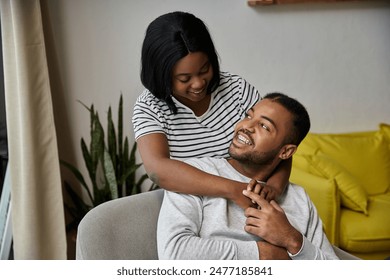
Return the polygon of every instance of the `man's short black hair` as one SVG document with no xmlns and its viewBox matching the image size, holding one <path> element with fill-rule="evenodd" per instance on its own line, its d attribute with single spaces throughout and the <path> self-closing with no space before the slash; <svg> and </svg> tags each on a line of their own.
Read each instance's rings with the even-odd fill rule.
<svg viewBox="0 0 390 280">
<path fill-rule="evenodd" d="M 160 99 L 165 101 L 173 113 L 177 113 L 177 109 L 171 97 L 172 91 L 172 74 L 174 65 L 181 59 L 190 53 L 197 52 L 202 52 L 206 54 L 212 67 L 214 74 L 207 90 L 209 94 L 218 87 L 220 80 L 219 70 L 220 71 L 218 56 L 211 37 L 207 28 L 203 21 L 189 13 L 177 11 L 160 16 L 150 23 L 147 29 L 142 48 L 141 61 L 141 80 L 144 86 L 155 96 Z"/>
<path fill-rule="evenodd" d="M 310 118 L 308 113 L 305 107 L 301 103 L 294 99 L 282 93 L 277 92 L 273 92 L 265 95 L 262 99 L 269 99 L 281 105 L 289 111 L 293 116 L 293 128 L 290 134 L 287 138 L 285 144 L 292 144 L 299 145 L 301 141 L 305 138 L 310 129 Z"/>
</svg>

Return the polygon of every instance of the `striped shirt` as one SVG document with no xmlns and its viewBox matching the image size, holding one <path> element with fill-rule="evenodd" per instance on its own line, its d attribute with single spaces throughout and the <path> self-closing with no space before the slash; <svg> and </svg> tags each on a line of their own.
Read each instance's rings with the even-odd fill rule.
<svg viewBox="0 0 390 280">
<path fill-rule="evenodd" d="M 136 140 L 145 135 L 153 133 L 162 133 L 166 135 L 168 141 L 171 157 L 180 160 L 196 157 L 211 157 L 224 158 L 228 157 L 228 149 L 233 137 L 234 129 L 234 125 L 245 116 L 245 114 L 260 98 L 258 91 L 241 77 L 225 72 L 221 72 L 221 78 L 219 87 L 211 94 L 211 100 L 208 110 L 200 117 L 195 116 L 192 110 L 172 97 L 178 109 L 177 114 L 173 114 L 164 101 L 158 99 L 146 89 L 138 98 L 134 108 L 132 121 Z"/>
</svg>

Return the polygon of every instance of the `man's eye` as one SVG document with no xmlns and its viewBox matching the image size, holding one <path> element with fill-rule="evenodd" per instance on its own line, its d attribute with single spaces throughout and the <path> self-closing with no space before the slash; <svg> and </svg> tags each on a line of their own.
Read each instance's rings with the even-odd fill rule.
<svg viewBox="0 0 390 280">
<path fill-rule="evenodd" d="M 270 131 L 268 126 L 262 123 L 260 123 L 260 126 L 265 129 L 265 130 Z"/>
</svg>

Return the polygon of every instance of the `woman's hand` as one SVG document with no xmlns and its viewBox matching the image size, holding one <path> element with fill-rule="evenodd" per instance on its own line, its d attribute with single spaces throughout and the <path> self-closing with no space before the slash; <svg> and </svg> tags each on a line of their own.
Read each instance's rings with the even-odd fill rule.
<svg viewBox="0 0 390 280">
<path fill-rule="evenodd" d="M 269 202 L 276 199 L 276 198 L 279 194 L 276 191 L 272 186 L 266 184 L 266 182 L 260 181 L 258 181 L 254 179 L 252 179 L 247 186 L 246 190 L 254 193 L 257 194 Z"/>
<path fill-rule="evenodd" d="M 249 207 L 255 207 L 256 205 L 247 197 L 243 195 L 243 191 L 247 189 L 247 184 L 243 183 L 238 183 L 240 184 L 235 185 L 230 192 L 230 196 L 227 198 L 231 200 L 240 207 L 245 210 L 246 209 Z"/>
</svg>

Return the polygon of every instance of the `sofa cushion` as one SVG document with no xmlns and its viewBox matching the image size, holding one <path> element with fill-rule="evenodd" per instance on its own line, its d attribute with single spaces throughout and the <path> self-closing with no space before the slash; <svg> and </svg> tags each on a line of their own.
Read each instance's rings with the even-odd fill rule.
<svg viewBox="0 0 390 280">
<path fill-rule="evenodd" d="M 293 157 L 293 163 L 292 161 L 293 168 L 297 168 L 301 170 L 303 170 L 309 172 L 310 164 L 312 164 L 308 161 L 307 156 L 309 155 L 303 154 L 295 154 Z"/>
<path fill-rule="evenodd" d="M 369 253 L 379 251 L 390 251 L 390 217 L 389 213 L 390 207 L 390 194 L 385 194 L 383 195 L 373 196 L 369 198 L 368 209 L 369 215 L 364 215 L 364 214 L 346 209 L 342 209 L 340 220 L 340 247 L 350 252 Z"/>
<path fill-rule="evenodd" d="M 379 126 L 380 127 L 380 131 L 384 136 L 387 142 L 387 143 L 389 150 L 390 153 L 390 124 L 381 123 Z"/>
<path fill-rule="evenodd" d="M 319 149 L 318 148 L 315 143 L 313 143 L 310 139 L 312 135 L 310 132 L 303 140 L 297 148 L 296 155 L 300 155 L 305 154 L 313 155 L 317 153 Z"/>
<path fill-rule="evenodd" d="M 312 150 L 318 148 L 315 155 L 323 154 L 331 158 L 342 166 L 359 181 L 369 195 L 376 195 L 385 193 L 390 187 L 390 154 L 388 148 L 388 144 L 384 134 L 379 132 L 345 133 L 347 134 L 309 134 L 304 141 L 304 145 L 308 146 Z"/>
<path fill-rule="evenodd" d="M 341 205 L 348 208 L 352 210 L 363 212 L 365 214 L 367 214 L 367 205 L 368 197 L 366 192 L 361 184 L 357 178 L 352 175 L 342 166 L 332 159 L 326 156 L 321 155 L 315 156 L 306 155 L 305 157 L 309 163 L 309 169 L 310 173 L 314 174 L 330 179 L 334 179 L 340 191 Z"/>
<path fill-rule="evenodd" d="M 324 230 L 328 238 L 331 243 L 337 245 L 338 241 L 338 226 L 339 220 L 338 218 L 340 214 L 339 199 L 337 188 L 333 179 L 328 179 L 311 174 L 304 170 L 294 167 L 291 173 L 290 181 L 303 187 L 313 202 L 323 223 Z"/>
</svg>

